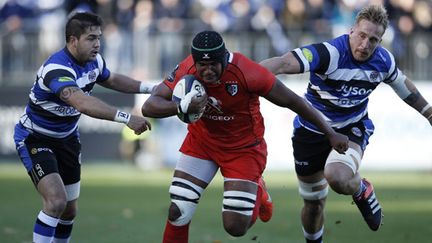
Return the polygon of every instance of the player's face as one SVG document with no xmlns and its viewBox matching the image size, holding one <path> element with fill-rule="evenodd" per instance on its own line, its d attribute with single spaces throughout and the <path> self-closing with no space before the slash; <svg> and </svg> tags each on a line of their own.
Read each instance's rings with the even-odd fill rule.
<svg viewBox="0 0 432 243">
<path fill-rule="evenodd" d="M 360 61 L 366 61 L 370 57 L 381 42 L 384 31 L 384 27 L 364 19 L 360 20 L 351 30 L 349 37 L 349 41 L 352 54 L 355 60 Z"/>
<path fill-rule="evenodd" d="M 215 61 L 211 60 L 213 61 L 199 61 L 195 63 L 195 66 L 197 70 L 197 72 L 201 78 L 202 81 L 206 83 L 215 83 L 219 81 L 222 71 L 222 64 L 219 62 Z"/>
<path fill-rule="evenodd" d="M 79 61 L 83 63 L 88 61 L 95 60 L 96 56 L 100 50 L 100 44 L 101 34 L 102 36 L 101 28 L 99 27 L 94 26 L 89 28 L 88 29 L 85 33 L 81 35 L 79 39 L 76 38 L 76 52 L 77 56 L 75 58 Z"/>
</svg>

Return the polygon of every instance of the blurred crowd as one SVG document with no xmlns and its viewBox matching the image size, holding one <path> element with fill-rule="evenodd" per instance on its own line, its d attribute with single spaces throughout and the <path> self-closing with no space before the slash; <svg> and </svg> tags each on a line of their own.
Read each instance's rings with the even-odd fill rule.
<svg viewBox="0 0 432 243">
<path fill-rule="evenodd" d="M 391 26 L 386 37 L 386 41 L 398 60 L 403 60 L 407 47 L 405 39 L 415 33 L 432 33 L 432 1 L 428 0 L 0 0 L 0 25 L 3 50 L 11 48 L 17 52 L 26 47 L 37 48 L 39 60 L 43 60 L 49 54 L 64 45 L 63 27 L 68 14 L 74 11 L 92 11 L 102 16 L 105 22 L 104 39 L 104 55 L 114 69 L 126 72 L 134 71 L 134 66 L 138 65 L 146 68 L 141 75 L 151 78 L 156 78 L 174 67 L 176 63 L 184 57 L 192 34 L 204 29 L 214 29 L 228 36 L 234 36 L 237 41 L 227 45 L 232 49 L 243 52 L 258 61 L 272 55 L 279 55 L 299 45 L 317 41 L 322 41 L 347 32 L 353 21 L 358 10 L 368 4 L 384 4 L 388 10 L 391 21 Z M 2 67 L 14 66 L 13 61 L 4 61 L 18 54 L 10 53 L 11 57 L 3 51 L 3 63 Z M 37 37 L 37 46 L 33 46 L 26 39 L 30 33 Z M 427 44 L 418 50 L 419 55 L 424 55 Z M 159 71 L 153 76 L 147 73 L 149 69 Z M 157 53 L 151 52 L 155 47 L 155 36 L 157 36 Z M 157 54 L 158 66 L 153 64 Z M 16 35 L 22 32 L 28 35 Z M 426 53 L 429 57 L 429 49 Z"/>
</svg>

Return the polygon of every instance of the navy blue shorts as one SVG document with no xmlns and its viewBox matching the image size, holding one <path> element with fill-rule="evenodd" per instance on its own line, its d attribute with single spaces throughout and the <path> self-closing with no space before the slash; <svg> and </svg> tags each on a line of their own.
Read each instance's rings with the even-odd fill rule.
<svg viewBox="0 0 432 243">
<path fill-rule="evenodd" d="M 14 137 L 17 151 L 19 156 L 34 184 L 37 185 L 42 178 L 47 175 L 53 173 L 59 173 L 65 185 L 73 184 L 80 181 L 81 163 L 80 164 L 81 150 L 81 145 L 79 139 L 75 134 L 65 138 L 58 139 L 49 137 L 35 133 L 31 133 L 20 124 L 15 125 L 15 132 Z"/>
<path fill-rule="evenodd" d="M 332 148 L 327 138 L 323 135 L 309 130 L 303 127 L 299 127 L 294 129 L 292 140 L 293 151 L 295 160 L 295 169 L 297 174 L 301 176 L 308 176 L 323 170 L 328 156 Z M 336 131 L 349 137 L 349 140 L 360 145 L 363 151 L 364 151 L 368 142 L 369 138 L 373 133 L 374 128 L 372 122 L 368 119 L 366 119 L 352 124 L 340 129 L 335 129 Z"/>
</svg>

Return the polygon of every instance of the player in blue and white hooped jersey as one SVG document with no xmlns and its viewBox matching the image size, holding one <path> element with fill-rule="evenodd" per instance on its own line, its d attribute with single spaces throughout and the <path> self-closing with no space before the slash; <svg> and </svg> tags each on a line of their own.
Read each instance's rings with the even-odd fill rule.
<svg viewBox="0 0 432 243">
<path fill-rule="evenodd" d="M 35 82 L 30 92 L 29 100 L 24 113 L 15 127 L 14 139 L 18 153 L 28 173 L 42 198 L 43 206 L 37 217 L 33 232 L 33 243 L 70 242 L 73 220 L 76 216 L 77 202 L 80 193 L 81 145 L 79 140 L 78 121 L 82 113 L 91 117 L 124 123 L 136 133 L 140 134 L 151 128 L 150 123 L 141 116 L 137 116 L 121 111 L 90 95 L 95 84 L 99 84 L 107 88 L 126 93 L 149 93 L 152 89 L 152 85 L 146 84 L 123 75 L 109 72 L 103 57 L 99 54 L 102 20 L 99 16 L 89 13 L 76 13 L 69 18 L 66 25 L 66 47 L 52 55 L 40 68 L 37 73 Z"/>
<path fill-rule="evenodd" d="M 292 139 L 295 159 L 295 167 L 299 183 L 299 192 L 304 201 L 301 217 L 304 235 L 308 243 L 322 243 L 324 224 L 324 216 L 323 212 L 329 185 L 335 192 L 346 195 L 352 195 L 353 199 L 370 229 L 377 231 L 382 222 L 382 210 L 374 192 L 372 184 L 365 179 L 360 177 L 359 170 L 363 153 L 370 137 L 374 131 L 374 126 L 368 115 L 368 97 L 379 84 L 385 83 L 391 86 L 400 98 L 424 116 L 432 125 L 432 108 L 419 92 L 413 83 L 399 70 L 391 53 L 380 45 L 384 33 L 388 25 L 388 16 L 384 7 L 377 5 L 372 5 L 364 8 L 358 13 L 355 23 L 348 34 L 340 36 L 330 41 L 309 45 L 296 49 L 281 56 L 268 59 L 260 63 L 276 74 L 290 74 L 310 72 L 310 80 L 305 97 L 308 102 L 319 111 L 331 126 L 337 131 L 348 136 L 350 140 L 349 144 L 350 148 L 342 155 L 331 149 L 323 135 L 311 124 L 298 115 L 294 121 L 294 130 Z"/>
</svg>

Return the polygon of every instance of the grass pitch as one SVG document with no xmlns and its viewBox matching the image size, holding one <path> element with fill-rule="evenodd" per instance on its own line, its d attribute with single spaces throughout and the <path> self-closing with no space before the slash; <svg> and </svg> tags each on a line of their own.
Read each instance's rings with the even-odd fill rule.
<svg viewBox="0 0 432 243">
<path fill-rule="evenodd" d="M 169 203 L 168 189 L 173 170 L 151 171 L 141 171 L 131 165 L 115 164 L 92 164 L 83 166 L 79 214 L 75 221 L 72 243 L 135 243 L 140 242 L 156 243 L 161 241 Z M 338 243 L 405 243 L 430 242 L 432 234 L 432 172 L 363 172 L 363 176 L 371 180 L 374 184 L 378 198 L 384 210 L 384 226 L 377 232 L 369 231 L 355 205 L 351 205 L 351 198 L 330 191 L 326 207 L 325 242 Z M 297 183 L 293 172 L 276 172 L 270 171 L 265 173 L 266 182 L 274 202 L 274 215 L 271 221 L 267 223 L 257 222 L 246 236 L 238 238 L 230 237 L 223 229 L 221 217 L 222 185 L 221 177 L 218 175 L 203 195 L 192 222 L 189 235 L 191 243 L 223 243 L 227 242 L 270 243 L 304 243 L 299 218 L 299 214 L 302 202 L 297 192 Z M 0 163 L 0 243 L 31 243 L 33 224 L 36 216 L 41 207 L 41 201 L 19 161 L 12 163 Z"/>
</svg>

